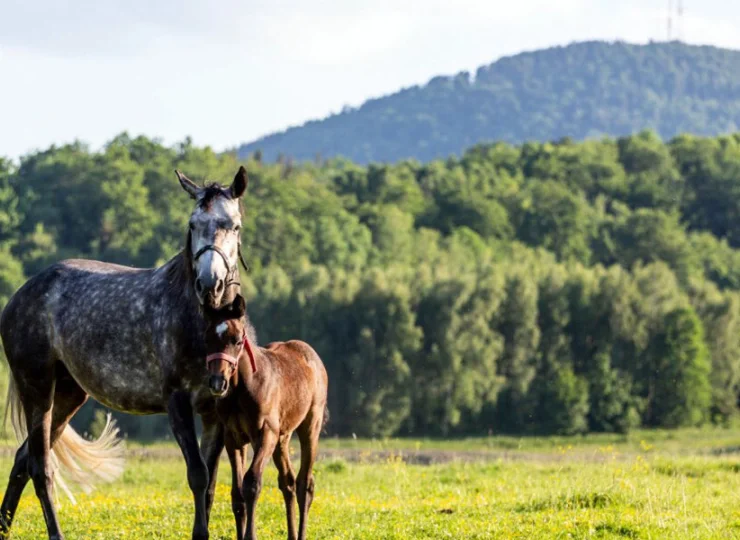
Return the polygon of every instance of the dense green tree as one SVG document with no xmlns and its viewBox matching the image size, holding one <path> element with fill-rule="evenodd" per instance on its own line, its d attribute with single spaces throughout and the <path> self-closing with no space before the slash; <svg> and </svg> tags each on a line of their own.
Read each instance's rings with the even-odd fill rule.
<svg viewBox="0 0 740 540">
<path fill-rule="evenodd" d="M 458 425 L 466 413 L 478 414 L 485 405 L 494 402 L 501 382 L 497 374 L 497 363 L 503 348 L 502 338 L 490 328 L 501 301 L 503 289 L 497 276 L 490 274 L 480 276 L 459 276 L 437 284 L 423 295 L 417 309 L 417 323 L 423 333 L 423 345 L 414 368 L 418 384 L 414 402 L 422 407 L 414 412 L 413 429 L 445 433 Z"/>
<path fill-rule="evenodd" d="M 410 412 L 411 398 L 409 387 L 412 381 L 409 364 L 418 351 L 421 341 L 421 330 L 414 325 L 414 318 L 408 302 L 408 288 L 398 284 L 393 285 L 385 274 L 373 271 L 364 281 L 351 303 L 336 311 L 330 319 L 331 332 L 337 337 L 332 352 L 333 359 L 341 365 L 342 378 L 332 383 L 337 385 L 336 391 L 344 398 L 335 412 L 339 426 L 344 426 L 345 432 L 351 431 L 360 435 L 390 435 L 397 431 Z"/>
<path fill-rule="evenodd" d="M 736 136 L 713 139 L 699 139 L 684 136 L 674 141 L 673 150 L 681 172 L 689 189 L 685 196 L 684 213 L 686 220 L 692 228 L 710 231 L 715 237 L 727 239 L 732 246 L 736 247 L 740 246 L 740 227 L 737 220 L 740 215 L 740 184 L 737 180 L 740 176 L 740 141 Z"/>
<path fill-rule="evenodd" d="M 144 183 L 144 171 L 132 160 L 126 148 L 111 144 L 106 150 L 106 154 L 102 156 L 93 173 L 101 189 L 100 197 L 105 203 L 98 227 L 99 233 L 92 243 L 93 250 L 98 256 L 118 262 L 124 262 L 131 259 L 138 260 L 141 249 L 152 238 L 155 221 L 155 217 L 148 200 L 148 193 Z"/>
<path fill-rule="evenodd" d="M 591 255 L 589 246 L 592 233 L 593 220 L 589 217 L 590 210 L 584 198 L 568 189 L 565 185 L 551 181 L 545 182 L 533 182 L 530 190 L 522 198 L 519 209 L 517 237 L 527 244 L 534 246 L 541 246 L 555 253 L 561 260 L 576 260 L 588 263 Z"/>
<path fill-rule="evenodd" d="M 242 274 L 243 289 L 260 343 L 297 337 L 312 344 L 325 362 L 330 378 L 331 433 L 368 436 L 481 434 L 496 431 L 515 433 L 579 433 L 587 430 L 626 432 L 638 426 L 669 427 L 707 422 L 729 423 L 737 415 L 740 392 L 740 250 L 736 249 L 740 194 L 735 167 L 740 161 L 740 137 L 706 139 L 684 135 L 666 144 L 647 131 L 631 137 L 573 142 L 477 145 L 463 156 L 421 164 L 413 161 L 363 167 L 343 159 L 305 164 L 246 161 L 250 183 L 243 201 L 243 252 L 250 268 Z M 188 140 L 170 147 L 149 139 L 121 134 L 98 152 L 77 143 L 29 154 L 17 164 L 0 160 L 0 309 L 25 278 L 66 257 L 91 257 L 140 266 L 159 265 L 182 248 L 192 203 L 179 187 L 172 169 L 179 168 L 198 182 L 230 181 L 239 162 L 234 155 L 197 147 Z M 119 416 L 124 431 L 133 437 L 157 437 L 168 432 L 166 419 Z M 76 418 L 78 427 L 94 426 L 101 406 L 90 404 Z"/>
<path fill-rule="evenodd" d="M 18 228 L 20 224 L 22 216 L 19 210 L 19 198 L 17 193 L 10 184 L 10 181 L 13 170 L 11 163 L 8 161 L 0 158 L 0 242 L 8 242 L 18 237 Z"/>
<path fill-rule="evenodd" d="M 622 138 L 618 141 L 619 159 L 628 177 L 629 192 L 625 201 L 633 208 L 650 208 L 671 211 L 678 208 L 682 200 L 684 182 L 673 162 L 673 158 L 670 151 L 653 132 L 645 131 L 635 136 Z"/>
<path fill-rule="evenodd" d="M 598 351 L 591 359 L 587 375 L 589 404 L 588 411 L 588 426 L 591 431 L 618 432 L 624 433 L 640 425 L 639 409 L 639 398 L 633 395 L 631 380 L 628 375 L 612 368 L 610 354 L 606 351 Z"/>
<path fill-rule="evenodd" d="M 691 308 L 679 308 L 667 314 L 664 329 L 656 338 L 654 349 L 650 353 L 651 358 L 647 400 L 646 421 L 649 425 L 671 427 L 700 424 L 706 419 L 711 404 L 710 369 L 701 321 Z"/>
<path fill-rule="evenodd" d="M 736 292 L 720 294 L 712 283 L 694 283 L 690 291 L 691 302 L 700 318 L 705 331 L 705 339 L 711 364 L 710 380 L 712 391 L 711 411 L 713 421 L 726 421 L 736 414 L 740 385 L 740 298 Z"/>
<path fill-rule="evenodd" d="M 620 264 L 627 268 L 632 268 L 634 264 L 639 262 L 644 264 L 660 261 L 666 262 L 685 283 L 696 264 L 694 254 L 689 242 L 676 214 L 667 214 L 659 210 L 643 209 L 638 209 L 624 219 L 617 222 L 614 227 L 612 235 L 613 241 L 613 258 Z"/>
<path fill-rule="evenodd" d="M 588 410 L 588 385 L 584 379 L 574 374 L 571 368 L 566 365 L 560 365 L 560 359 L 547 358 L 540 367 L 530 389 L 529 395 L 531 416 L 535 432 L 546 434 L 556 434 L 569 435 L 586 432 L 588 428 L 587 416 Z"/>
<path fill-rule="evenodd" d="M 505 288 L 505 297 L 500 308 L 497 323 L 497 330 L 503 337 L 504 345 L 501 357 L 497 367 L 498 376 L 502 378 L 504 383 L 492 412 L 497 428 L 509 432 L 516 432 L 527 422 L 525 400 L 529 387 L 536 372 L 536 363 L 540 334 L 540 330 L 537 324 L 537 286 L 525 267 L 521 266 L 513 269 L 507 280 Z"/>
</svg>

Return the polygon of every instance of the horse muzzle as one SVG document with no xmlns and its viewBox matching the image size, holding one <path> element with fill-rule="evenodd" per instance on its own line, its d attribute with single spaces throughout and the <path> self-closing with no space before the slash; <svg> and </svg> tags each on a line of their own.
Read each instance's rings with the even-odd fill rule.
<svg viewBox="0 0 740 540">
<path fill-rule="evenodd" d="M 224 279 L 218 278 L 211 279 L 198 277 L 195 281 L 195 291 L 201 305 L 207 306 L 214 309 L 220 308 L 224 298 L 225 284 Z"/>
<path fill-rule="evenodd" d="M 220 375 L 213 375 L 209 377 L 208 385 L 209 389 L 213 397 L 223 397 L 227 393 L 228 389 L 228 380 L 224 376 Z"/>
</svg>

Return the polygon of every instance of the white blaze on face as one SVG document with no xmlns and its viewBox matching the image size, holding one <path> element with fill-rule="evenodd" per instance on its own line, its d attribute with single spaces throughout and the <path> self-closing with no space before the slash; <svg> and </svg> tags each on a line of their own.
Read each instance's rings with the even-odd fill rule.
<svg viewBox="0 0 740 540">
<path fill-rule="evenodd" d="M 223 334 L 228 330 L 228 326 L 226 322 L 222 322 L 216 327 L 216 331 L 219 337 L 223 337 Z"/>
</svg>

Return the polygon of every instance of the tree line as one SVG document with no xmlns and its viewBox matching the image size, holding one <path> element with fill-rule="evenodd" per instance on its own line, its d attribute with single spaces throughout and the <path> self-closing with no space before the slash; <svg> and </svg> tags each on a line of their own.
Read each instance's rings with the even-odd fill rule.
<svg viewBox="0 0 740 540">
<path fill-rule="evenodd" d="M 296 338 L 310 342 L 324 359 L 330 378 L 331 433 L 362 436 L 533 433 L 625 432 L 640 426 L 670 427 L 730 422 L 737 413 L 740 357 L 740 135 L 706 138 L 684 135 L 665 143 L 650 131 L 623 138 L 571 142 L 477 145 L 457 159 L 362 166 L 340 159 L 297 165 L 287 162 L 265 163 L 257 152 L 244 161 L 250 179 L 243 212 L 243 247 L 250 270 L 242 275 L 244 293 L 260 342 Z M 28 154 L 17 163 L 0 160 L 0 307 L 26 278 L 55 261 L 74 256 L 140 266 L 159 265 L 182 249 L 192 202 L 178 188 L 174 167 L 194 178 L 227 182 L 238 165 L 237 155 L 194 146 L 188 139 L 171 147 L 150 139 L 120 134 L 98 152 L 76 143 Z M 155 438 L 168 432 L 166 417 L 119 417 L 129 437 Z M 95 429 L 94 406 L 80 413 L 77 425 Z"/>
</svg>

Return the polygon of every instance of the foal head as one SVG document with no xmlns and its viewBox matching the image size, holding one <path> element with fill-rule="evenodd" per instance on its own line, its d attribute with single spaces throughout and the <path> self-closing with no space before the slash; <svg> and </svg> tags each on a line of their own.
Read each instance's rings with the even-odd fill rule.
<svg viewBox="0 0 740 540">
<path fill-rule="evenodd" d="M 206 324 L 207 322 L 205 337 L 207 355 L 206 361 L 209 374 L 208 386 L 212 394 L 217 397 L 223 397 L 228 392 L 230 382 L 235 382 L 238 372 L 239 358 L 247 345 L 248 331 L 245 316 L 246 308 L 244 298 L 238 294 L 231 304 L 218 310 L 206 309 Z"/>
<path fill-rule="evenodd" d="M 194 274 L 194 288 L 200 304 L 212 308 L 217 308 L 226 302 L 230 302 L 234 295 L 225 293 L 231 284 L 238 284 L 239 273 L 238 264 L 240 239 L 241 215 L 239 200 L 246 190 L 248 181 L 245 168 L 241 166 L 231 185 L 225 188 L 215 184 L 199 187 L 179 171 L 175 171 L 182 187 L 197 203 L 189 222 L 188 247 L 192 255 L 192 267 Z"/>
</svg>

